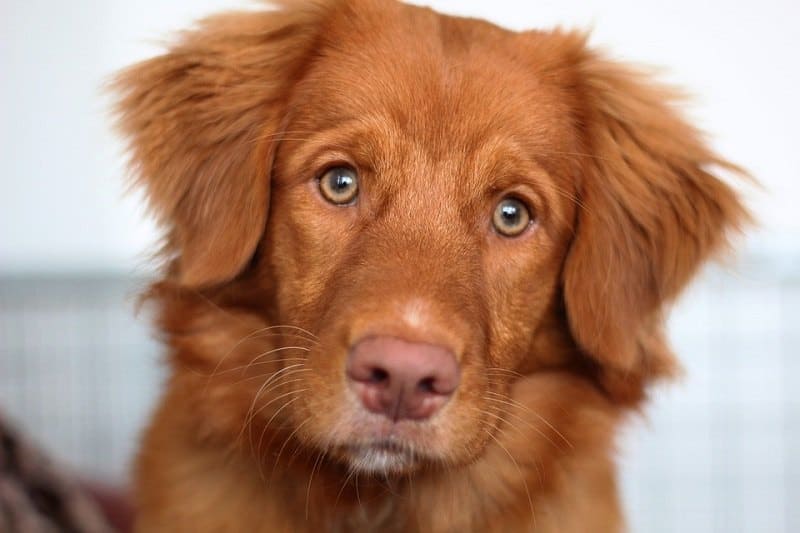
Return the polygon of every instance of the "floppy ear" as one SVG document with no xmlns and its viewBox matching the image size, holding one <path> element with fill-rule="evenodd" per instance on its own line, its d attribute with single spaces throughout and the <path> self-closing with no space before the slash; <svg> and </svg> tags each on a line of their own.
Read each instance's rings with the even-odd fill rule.
<svg viewBox="0 0 800 533">
<path fill-rule="evenodd" d="M 165 246 L 170 273 L 183 285 L 198 287 L 226 282 L 240 273 L 251 259 L 264 229 L 268 210 L 270 160 L 276 138 L 280 135 L 285 102 L 312 45 L 321 9 L 312 7 L 298 8 L 285 5 L 277 11 L 232 13 L 207 19 L 185 34 L 163 55 L 136 65 L 118 75 L 112 85 L 120 96 L 117 104 L 118 126 L 128 139 L 136 185 L 144 187 L 151 209 L 167 231 Z"/>
<path fill-rule="evenodd" d="M 652 378 L 671 374 L 675 365 L 663 334 L 662 306 L 674 299 L 706 259 L 725 247 L 727 232 L 738 229 L 750 218 L 734 191 L 711 173 L 713 168 L 742 172 L 717 156 L 702 142 L 701 135 L 669 108 L 676 95 L 667 89 L 649 84 L 643 75 L 588 53 L 579 64 L 579 77 L 584 105 L 583 125 L 589 156 L 583 160 L 580 202 L 576 233 L 563 270 L 564 297 L 571 331 L 579 346 L 599 364 L 600 377 L 612 395 L 633 400 L 642 394 L 644 385 Z"/>
</svg>

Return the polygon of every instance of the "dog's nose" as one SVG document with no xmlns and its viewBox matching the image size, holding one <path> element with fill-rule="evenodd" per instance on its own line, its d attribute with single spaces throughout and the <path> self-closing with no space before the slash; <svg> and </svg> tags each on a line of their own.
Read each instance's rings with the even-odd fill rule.
<svg viewBox="0 0 800 533">
<path fill-rule="evenodd" d="M 364 407 L 372 412 L 382 414 L 395 421 L 403 419 L 420 420 L 428 418 L 443 406 L 457 389 L 460 378 L 460 368 L 454 354 L 445 347 L 425 343 L 409 342 L 398 338 L 386 336 L 376 336 L 363 339 L 352 347 L 347 362 L 347 376 Z"/>
</svg>

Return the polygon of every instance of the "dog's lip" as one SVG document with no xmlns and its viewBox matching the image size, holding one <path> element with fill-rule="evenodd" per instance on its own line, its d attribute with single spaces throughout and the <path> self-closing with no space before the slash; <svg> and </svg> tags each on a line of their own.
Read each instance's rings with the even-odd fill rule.
<svg viewBox="0 0 800 533">
<path fill-rule="evenodd" d="M 361 456 L 367 454 L 380 454 L 387 457 L 393 457 L 408 462 L 416 463 L 433 457 L 429 454 L 422 450 L 410 440 L 388 437 L 390 438 L 379 438 L 348 443 L 341 447 L 349 457 Z"/>
<path fill-rule="evenodd" d="M 351 467 L 361 471 L 375 473 L 389 473 L 406 471 L 410 468 L 414 468 L 426 459 L 427 455 L 419 452 L 410 442 L 404 440 L 391 438 L 383 438 L 349 443 L 341 447 L 344 457 Z"/>
<path fill-rule="evenodd" d="M 376 439 L 349 443 L 343 447 L 348 451 L 352 453 L 362 453 L 367 451 L 380 452 L 386 453 L 392 455 L 415 457 L 419 455 L 414 446 L 409 442 L 403 439 L 393 438 L 380 438 Z"/>
</svg>

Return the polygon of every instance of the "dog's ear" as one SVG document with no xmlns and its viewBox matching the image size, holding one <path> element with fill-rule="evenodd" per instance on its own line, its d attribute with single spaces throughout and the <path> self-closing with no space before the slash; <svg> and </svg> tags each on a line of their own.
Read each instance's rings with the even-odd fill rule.
<svg viewBox="0 0 800 533">
<path fill-rule="evenodd" d="M 286 99 L 313 45 L 321 10 L 312 6 L 303 8 L 285 5 L 276 11 L 235 13 L 209 18 L 179 39 L 164 55 L 142 62 L 117 75 L 112 87 L 120 96 L 117 104 L 118 126 L 128 139 L 136 185 L 143 186 L 155 217 L 166 229 L 165 251 L 170 261 L 170 272 L 180 284 L 200 288 L 230 280 L 244 269 L 256 248 L 266 222 L 269 198 L 270 161 L 275 141 L 280 135 Z"/>
<path fill-rule="evenodd" d="M 645 75 L 586 52 L 579 63 L 578 79 L 584 108 L 581 117 L 588 156 L 582 160 L 577 227 L 563 270 L 564 299 L 571 331 L 580 348 L 599 364 L 602 381 L 615 397 L 633 399 L 641 395 L 649 379 L 670 374 L 675 364 L 663 334 L 662 306 L 674 299 L 706 259 L 725 248 L 729 231 L 739 229 L 749 218 L 736 193 L 712 173 L 716 170 L 741 171 L 712 153 L 699 134 L 670 107 L 676 98 L 674 92 L 650 83 Z"/>
</svg>

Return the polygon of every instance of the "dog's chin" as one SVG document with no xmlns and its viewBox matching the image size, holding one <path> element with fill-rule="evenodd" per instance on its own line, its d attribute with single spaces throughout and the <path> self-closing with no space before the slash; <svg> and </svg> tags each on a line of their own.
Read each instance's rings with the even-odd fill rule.
<svg viewBox="0 0 800 533">
<path fill-rule="evenodd" d="M 351 470 L 359 474 L 381 476 L 401 476 L 410 474 L 420 469 L 424 464 L 432 462 L 432 458 L 423 455 L 407 444 L 395 439 L 383 439 L 342 446 L 339 450 L 339 457 Z"/>
</svg>

